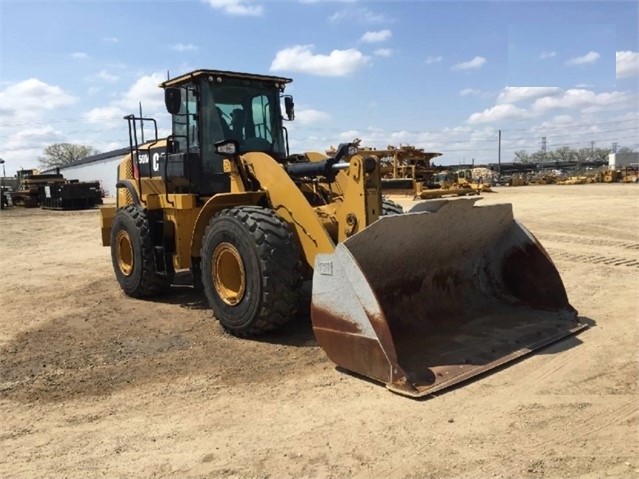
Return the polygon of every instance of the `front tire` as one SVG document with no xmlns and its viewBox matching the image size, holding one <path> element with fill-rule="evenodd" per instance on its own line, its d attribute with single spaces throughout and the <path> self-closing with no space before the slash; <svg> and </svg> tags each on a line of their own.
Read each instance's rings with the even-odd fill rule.
<svg viewBox="0 0 639 479">
<path fill-rule="evenodd" d="M 293 318 L 298 305 L 302 280 L 300 254 L 297 241 L 287 224 L 270 209 L 253 206 L 238 206 L 221 211 L 210 221 L 205 233 L 201 252 L 202 282 L 206 296 L 215 316 L 226 331 L 237 336 L 258 335 L 281 327 Z"/>
<path fill-rule="evenodd" d="M 111 251 L 112 261 L 116 277 L 122 289 L 127 295 L 137 298 L 147 297 L 160 294 L 168 290 L 172 281 L 174 273 L 171 267 L 166 275 L 161 275 L 156 272 L 154 248 L 152 242 L 149 220 L 145 211 L 133 205 L 129 205 L 116 212 L 111 229 Z"/>
</svg>

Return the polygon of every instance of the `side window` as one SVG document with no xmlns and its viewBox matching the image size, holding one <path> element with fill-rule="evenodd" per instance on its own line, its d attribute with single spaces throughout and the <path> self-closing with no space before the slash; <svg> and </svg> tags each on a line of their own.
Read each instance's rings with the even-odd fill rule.
<svg viewBox="0 0 639 479">
<path fill-rule="evenodd" d="M 268 97 L 263 95 L 253 97 L 252 104 L 252 110 L 254 129 L 256 137 L 265 139 L 272 143 L 273 137 L 271 118 L 271 110 Z"/>
<path fill-rule="evenodd" d="M 186 151 L 187 144 L 192 148 L 196 148 L 199 146 L 197 117 L 197 101 L 192 89 L 187 89 L 185 99 L 183 93 L 183 99 L 180 111 L 177 115 L 173 115 L 173 135 L 175 135 L 179 146 L 179 151 Z"/>
</svg>

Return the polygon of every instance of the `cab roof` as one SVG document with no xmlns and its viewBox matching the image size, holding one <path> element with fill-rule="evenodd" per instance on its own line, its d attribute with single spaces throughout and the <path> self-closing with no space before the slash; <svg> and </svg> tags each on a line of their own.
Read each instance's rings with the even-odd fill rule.
<svg viewBox="0 0 639 479">
<path fill-rule="evenodd" d="M 220 77 L 245 79 L 262 81 L 274 83 L 284 84 L 292 82 L 292 79 L 288 78 L 265 75 L 246 73 L 217 70 L 196 70 L 168 80 L 158 85 L 163 88 L 174 86 L 178 86 L 204 76 L 215 76 Z"/>
</svg>

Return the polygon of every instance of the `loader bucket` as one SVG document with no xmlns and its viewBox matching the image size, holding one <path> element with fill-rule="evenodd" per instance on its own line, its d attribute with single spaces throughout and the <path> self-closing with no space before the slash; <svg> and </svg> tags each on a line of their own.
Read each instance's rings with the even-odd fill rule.
<svg viewBox="0 0 639 479">
<path fill-rule="evenodd" d="M 569 304 L 564 286 L 556 268 L 534 236 L 514 219 L 511 204 L 475 206 L 476 198 L 425 202 L 403 215 L 386 216 L 337 246 L 334 253 L 317 255 L 313 280 L 311 319 L 318 343 L 338 366 L 384 383 L 390 390 L 407 396 L 418 397 L 436 392 L 520 357 L 586 327 L 577 318 L 577 311 Z"/>
</svg>

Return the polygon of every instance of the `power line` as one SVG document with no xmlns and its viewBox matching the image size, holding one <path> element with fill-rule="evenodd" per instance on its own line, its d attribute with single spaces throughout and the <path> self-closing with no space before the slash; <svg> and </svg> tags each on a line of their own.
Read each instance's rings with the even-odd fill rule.
<svg viewBox="0 0 639 479">
<path fill-rule="evenodd" d="M 618 142 L 625 140 L 635 140 L 638 135 L 628 136 L 618 136 L 628 131 L 639 132 L 639 119 L 626 119 L 598 123 L 584 123 L 550 127 L 546 128 L 536 127 L 538 134 L 534 136 L 517 136 L 509 138 L 507 134 L 519 131 L 530 132 L 531 128 L 518 130 L 496 130 L 494 138 L 485 138 L 471 139 L 467 133 L 466 138 L 452 139 L 432 139 L 419 137 L 429 132 L 422 131 L 367 129 L 352 128 L 347 130 L 335 128 L 307 127 L 295 127 L 301 132 L 318 132 L 326 134 L 336 133 L 342 135 L 349 131 L 354 131 L 358 135 L 369 133 L 382 136 L 389 136 L 395 133 L 403 133 L 409 135 L 404 141 L 414 143 L 426 143 L 437 145 L 432 148 L 441 149 L 446 153 L 496 152 L 497 146 L 497 131 L 501 134 L 501 149 L 505 151 L 526 150 L 538 150 L 531 142 L 538 142 L 540 134 L 544 134 L 545 143 L 542 148 L 551 145 L 553 149 L 564 146 L 573 147 L 578 146 L 585 147 L 586 140 L 577 139 L 587 135 L 589 144 L 593 147 L 593 142 L 601 143 Z M 607 125 L 616 125 L 623 126 L 630 123 L 634 125 L 628 128 L 603 129 L 598 131 L 573 131 L 569 133 L 554 135 L 548 135 L 547 130 L 559 129 L 564 130 L 568 128 L 577 130 L 581 127 L 599 127 Z M 125 130 L 125 121 L 120 127 L 112 128 L 100 128 L 99 124 L 94 128 L 88 128 L 62 132 L 66 135 L 75 135 L 89 133 L 100 133 L 109 132 L 114 133 Z M 78 118 L 64 118 L 50 121 L 41 121 L 7 124 L 12 126 L 46 124 L 51 123 L 76 121 Z M 328 138 L 307 136 L 303 137 L 298 136 L 294 138 L 296 143 L 308 141 L 325 141 L 329 143 L 334 140 L 333 134 Z M 111 119 L 120 118 L 120 115 L 99 115 L 94 118 Z M 100 142 L 123 142 L 123 136 L 116 139 L 100 139 Z M 483 145 L 487 143 L 494 144 L 494 147 L 478 148 L 473 145 Z M 573 141 L 561 142 L 556 142 L 556 139 L 571 138 Z M 0 123 L 0 127 L 7 127 L 6 123 Z M 7 135 L 0 135 L 0 139 L 6 138 Z M 450 133 L 451 137 L 460 133 Z M 636 141 L 631 147 L 636 147 Z M 443 135 L 440 131 L 436 135 Z M 390 137 L 383 140 L 390 141 Z"/>
<path fill-rule="evenodd" d="M 439 146 L 454 145 L 456 146 L 468 144 L 468 149 L 445 149 L 449 152 L 462 151 L 495 151 L 497 147 L 497 139 L 490 138 L 486 139 L 428 140 L 413 138 L 406 141 L 418 143 L 433 143 Z M 568 142 L 559 142 L 547 141 L 546 146 L 551 145 L 553 149 L 562 146 L 576 146 L 588 144 L 592 141 L 599 143 L 619 142 L 628 139 L 636 139 L 637 135 L 627 136 L 628 135 L 621 136 L 617 135 L 604 137 L 596 136 L 591 132 L 586 132 L 581 135 L 588 135 L 589 140 L 575 140 Z M 538 141 L 539 137 L 521 138 L 505 138 L 502 133 L 502 150 L 537 149 L 532 143 Z M 111 129 L 98 129 L 93 129 L 73 130 L 64 133 L 70 135 L 89 133 L 100 133 L 108 131 L 115 132 Z M 294 138 L 296 142 L 311 141 L 325 141 L 330 142 L 334 138 L 320 138 L 309 136 L 302 137 L 298 136 Z M 486 142 L 495 143 L 495 148 L 477 148 L 470 146 L 480 143 L 488 143 Z M 570 137 L 574 135 L 561 135 L 549 138 L 551 140 L 564 137 Z M 632 128 L 628 129 L 618 130 L 619 132 L 628 131 L 637 131 L 639 128 Z M 110 141 L 114 142 L 123 141 L 121 137 L 116 138 L 118 139 L 104 140 L 100 141 Z M 596 133 L 606 135 L 614 131 L 602 131 Z M 521 142 L 530 142 L 527 144 L 521 144 Z"/>
</svg>

